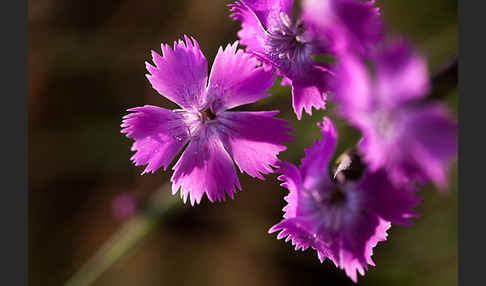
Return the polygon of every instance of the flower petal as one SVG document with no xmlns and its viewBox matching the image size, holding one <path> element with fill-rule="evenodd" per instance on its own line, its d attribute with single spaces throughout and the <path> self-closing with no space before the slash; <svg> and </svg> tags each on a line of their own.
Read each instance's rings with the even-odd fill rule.
<svg viewBox="0 0 486 286">
<path fill-rule="evenodd" d="M 240 40 L 241 44 L 246 45 L 249 50 L 259 52 L 264 52 L 265 48 L 265 43 L 268 36 L 264 26 L 261 21 L 252 9 L 243 1 L 235 1 L 234 3 L 229 5 L 231 14 L 229 15 L 233 20 L 237 20 L 242 22 L 241 27 L 237 34 Z"/>
<path fill-rule="evenodd" d="M 335 127 L 330 118 L 324 116 L 323 122 L 318 124 L 322 131 L 322 139 L 318 140 L 315 140 L 314 145 L 304 150 L 305 155 L 301 163 L 300 169 L 304 185 L 306 188 L 310 189 L 314 187 L 322 177 L 328 178 L 328 169 L 329 161 L 332 156 L 333 155 L 337 140 L 337 132 Z"/>
<path fill-rule="evenodd" d="M 302 181 L 300 171 L 296 166 L 288 162 L 281 162 L 277 171 L 283 174 L 278 177 L 278 180 L 282 181 L 281 186 L 286 188 L 289 190 L 289 194 L 283 198 L 287 201 L 287 205 L 283 209 L 284 213 L 283 217 L 288 218 L 295 217 L 297 212 L 299 193 L 301 187 Z"/>
<path fill-rule="evenodd" d="M 420 203 L 421 198 L 415 194 L 417 190 L 410 184 L 402 184 L 399 186 L 395 185 L 389 178 L 385 170 L 381 169 L 376 172 L 369 172 L 363 176 L 363 178 L 359 186 L 365 193 L 366 191 L 364 207 L 384 219 L 393 223 L 410 226 L 412 224 L 411 219 L 420 216 L 412 209 Z"/>
<path fill-rule="evenodd" d="M 365 55 L 373 49 L 378 43 L 384 39 L 383 25 L 380 19 L 380 12 L 379 8 L 375 7 L 375 1 L 373 0 L 366 1 L 346 0 L 341 0 L 337 1 L 334 1 L 334 8 L 342 24 L 347 29 L 348 35 L 348 48 L 355 50 L 362 55 Z"/>
<path fill-rule="evenodd" d="M 302 4 L 302 12 L 303 18 L 309 29 L 320 41 L 322 46 L 325 46 L 328 51 L 336 54 L 353 53 L 365 56 L 372 51 L 376 44 L 384 38 L 383 26 L 380 20 L 380 13 L 378 8 L 374 7 L 375 1 L 337 0 L 319 1 L 321 0 L 304 0 Z"/>
<path fill-rule="evenodd" d="M 331 87 L 334 92 L 334 98 L 339 104 L 340 112 L 355 114 L 355 111 L 360 110 L 368 110 L 371 106 L 372 100 L 371 95 L 372 97 L 371 91 L 372 85 L 365 66 L 363 62 L 356 57 L 349 55 L 342 57 L 336 67 L 334 80 Z"/>
<path fill-rule="evenodd" d="M 357 271 L 363 276 L 369 265 L 375 265 L 371 258 L 374 248 L 378 242 L 386 240 L 387 235 L 386 231 L 390 228 L 391 224 L 375 215 L 369 214 L 361 216 L 352 229 L 342 233 L 332 233 L 322 229 L 316 231 L 315 226 L 320 222 L 313 222 L 302 217 L 286 218 L 270 228 L 269 233 L 280 231 L 276 239 L 285 238 L 285 242 L 290 241 L 295 246 L 295 250 L 305 250 L 310 247 L 315 250 L 321 263 L 327 258 L 333 261 L 336 266 L 345 271 L 347 275 L 352 281 L 357 282 Z"/>
<path fill-rule="evenodd" d="M 383 47 L 378 56 L 377 63 L 377 95 L 382 102 L 391 106 L 399 104 L 405 101 L 424 97 L 427 93 L 429 89 L 429 80 L 426 60 L 415 52 L 405 40 L 401 39 L 393 42 Z"/>
<path fill-rule="evenodd" d="M 173 184 L 172 189 L 173 195 L 181 188 L 181 196 L 186 203 L 188 195 L 192 206 L 195 203 L 199 204 L 205 193 L 211 202 L 225 200 L 225 191 L 232 199 L 236 191 L 235 184 L 241 191 L 241 187 L 236 172 L 233 161 L 224 148 L 221 142 L 211 127 L 201 128 L 199 133 L 193 137 L 189 145 L 173 168 L 174 172 L 171 178 Z"/>
<path fill-rule="evenodd" d="M 292 100 L 294 112 L 299 120 L 301 119 L 303 110 L 310 115 L 312 115 L 312 107 L 319 109 L 325 109 L 325 105 L 327 97 L 327 93 L 329 90 L 328 82 L 332 74 L 329 70 L 316 64 L 308 67 L 307 72 L 303 73 L 300 75 L 291 79 L 293 99 Z M 287 84 L 289 80 L 286 80 L 283 85 Z"/>
<path fill-rule="evenodd" d="M 375 265 L 371 258 L 373 253 L 373 249 L 379 241 L 385 241 L 387 236 L 386 231 L 392 226 L 389 222 L 380 218 L 375 215 L 365 214 L 356 223 L 355 227 L 342 236 L 338 249 L 331 248 L 329 258 L 342 269 L 343 269 L 353 282 L 357 283 L 357 272 L 363 276 L 369 265 Z"/>
<path fill-rule="evenodd" d="M 154 66 L 146 62 L 146 68 L 150 74 L 146 75 L 152 86 L 157 92 L 185 109 L 191 110 L 196 109 L 203 104 L 202 99 L 206 88 L 208 67 L 206 59 L 202 53 L 196 40 L 185 36 L 185 43 L 181 40 L 175 42 L 172 50 L 169 45 L 163 44 L 161 46 L 163 55 L 161 56 L 154 51 L 152 51 Z"/>
<path fill-rule="evenodd" d="M 213 64 L 209 81 L 208 90 L 208 101 L 212 106 L 213 111 L 216 112 L 251 103 L 271 95 L 265 92 L 272 86 L 276 78 L 271 70 L 265 70 L 259 63 L 256 59 L 242 50 L 237 48 L 238 42 L 236 42 L 232 45 L 228 45 L 224 50 L 220 47 Z"/>
<path fill-rule="evenodd" d="M 291 241 L 291 245 L 295 245 L 295 251 L 300 249 L 303 251 L 307 249 L 308 247 L 312 247 L 313 249 L 324 248 L 324 243 L 321 241 L 316 239 L 304 226 L 307 222 L 299 218 L 292 217 L 294 218 L 286 218 L 277 224 L 273 226 L 269 229 L 268 233 L 278 232 L 277 239 L 287 238 L 285 240 L 286 242 Z"/>
<path fill-rule="evenodd" d="M 361 129 L 364 139 L 358 147 L 368 165 L 368 169 L 373 170 L 385 168 L 393 182 L 397 185 L 416 182 L 423 183 L 431 181 L 440 189 L 445 189 L 447 185 L 447 174 L 448 168 L 457 155 L 457 124 L 453 121 L 446 107 L 436 103 L 432 103 L 424 105 L 404 105 L 392 111 L 395 116 L 393 131 L 396 135 L 388 140 L 380 135 L 379 126 L 367 114 L 357 111 L 350 118 L 354 125 Z"/>
<path fill-rule="evenodd" d="M 457 125 L 453 120 L 446 107 L 437 103 L 432 103 L 417 109 L 407 118 L 406 128 L 409 133 L 411 154 L 419 168 L 426 178 L 431 180 L 441 189 L 447 188 L 447 171 L 450 164 L 457 155 Z"/>
<path fill-rule="evenodd" d="M 135 112 L 129 114 L 124 117 L 121 127 L 123 127 L 121 132 L 126 134 L 126 136 L 135 140 L 131 150 L 137 152 L 130 158 L 137 166 L 149 164 L 143 173 L 154 172 L 163 165 L 165 171 L 173 159 L 180 151 L 187 142 L 189 138 L 188 130 L 181 116 L 172 111 L 154 106 L 146 105 L 146 106 L 129 109 L 128 111 Z"/>
<path fill-rule="evenodd" d="M 292 17 L 293 0 L 243 0 L 239 1 L 236 1 L 235 5 L 239 2 L 250 9 L 257 16 L 259 20 L 266 28 L 270 30 L 273 28 L 279 28 L 282 23 L 281 17 L 281 13 L 284 13 L 288 17 Z"/>
<path fill-rule="evenodd" d="M 218 133 L 226 149 L 238 166 L 241 172 L 245 172 L 251 176 L 264 180 L 262 174 L 271 174 L 278 161 L 277 154 L 287 148 L 282 144 L 289 141 L 292 136 L 286 133 L 293 130 L 285 126 L 289 124 L 287 121 L 272 117 L 279 111 L 265 111 L 263 112 L 225 112 L 218 116 L 220 123 L 218 127 Z"/>
</svg>

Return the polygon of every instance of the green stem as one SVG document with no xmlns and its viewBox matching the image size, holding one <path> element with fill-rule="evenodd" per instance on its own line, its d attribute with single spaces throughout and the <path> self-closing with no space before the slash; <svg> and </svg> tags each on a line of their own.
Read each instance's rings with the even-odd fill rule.
<svg viewBox="0 0 486 286">
<path fill-rule="evenodd" d="M 125 223 L 120 230 L 116 233 L 81 267 L 79 271 L 75 273 L 64 286 L 85 286 L 90 285 L 98 279 L 104 272 L 152 231 L 159 221 L 159 219 L 175 207 L 180 206 L 178 198 L 174 196 L 168 195 L 169 184 L 166 183 L 154 193 L 153 197 L 150 201 L 148 208 L 132 218 Z"/>
</svg>

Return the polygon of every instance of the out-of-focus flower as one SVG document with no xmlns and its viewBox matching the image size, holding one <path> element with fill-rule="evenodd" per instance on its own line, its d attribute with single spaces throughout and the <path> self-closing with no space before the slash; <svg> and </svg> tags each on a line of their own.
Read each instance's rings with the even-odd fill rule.
<svg viewBox="0 0 486 286">
<path fill-rule="evenodd" d="M 147 165 L 144 172 L 154 172 L 163 166 L 165 170 L 176 155 L 189 143 L 179 160 L 172 169 L 176 172 L 171 176 L 173 194 L 181 188 L 181 196 L 185 203 L 189 195 L 191 204 L 199 203 L 205 193 L 211 202 L 224 200 L 225 192 L 233 199 L 236 186 L 241 189 L 234 165 L 234 161 L 242 172 L 263 179 L 262 174 L 273 172 L 272 167 L 278 162 L 277 154 L 286 148 L 282 143 L 292 138 L 287 132 L 293 130 L 285 126 L 289 123 L 274 117 L 279 111 L 247 112 L 229 112 L 230 108 L 251 103 L 270 95 L 265 92 L 273 85 L 276 75 L 260 66 L 258 61 L 241 50 L 237 50 L 237 42 L 219 50 L 214 61 L 208 83 L 207 62 L 196 41 L 185 36 L 185 43 L 180 40 L 174 44 L 173 50 L 169 45 L 162 44 L 162 56 L 152 51 L 155 67 L 147 62 L 148 78 L 154 89 L 167 98 L 179 105 L 182 109 L 170 110 L 154 106 L 146 106 L 129 109 L 132 113 L 125 116 L 122 125 L 122 133 L 135 140 L 131 150 L 136 151 L 131 160 L 137 165 Z"/>
<path fill-rule="evenodd" d="M 421 199 L 415 195 L 415 190 L 409 185 L 397 189 L 388 179 L 385 171 L 381 170 L 373 172 L 366 171 L 360 180 L 354 181 L 340 182 L 332 179 L 329 173 L 328 164 L 334 150 L 337 138 L 336 130 L 331 120 L 325 117 L 323 123 L 319 124 L 322 131 L 322 139 L 315 141 L 314 145 L 305 151 L 305 155 L 299 168 L 288 162 L 281 163 L 279 180 L 283 181 L 282 185 L 288 189 L 289 193 L 284 199 L 289 203 L 283 208 L 284 212 L 283 220 L 270 229 L 270 233 L 280 231 L 277 237 L 279 239 L 286 237 L 286 241 L 291 241 L 295 248 L 304 250 L 311 247 L 317 251 L 319 260 L 323 262 L 326 257 L 332 260 L 338 268 L 344 269 L 347 275 L 356 283 L 358 271 L 362 276 L 369 265 L 375 265 L 371 258 L 374 248 L 379 241 L 386 240 L 388 230 L 392 223 L 407 225 L 411 224 L 410 219 L 418 215 L 411 209 L 418 204 Z"/>
<path fill-rule="evenodd" d="M 127 192 L 125 192 L 116 196 L 116 197 L 112 202 L 112 211 L 116 218 L 121 219 L 125 219 L 130 217 L 134 215 L 137 209 L 137 203 L 135 197 L 131 194 Z"/>
<path fill-rule="evenodd" d="M 375 0 L 364 1 L 354 0 L 303 0 L 302 5 L 302 16 L 310 32 L 325 46 L 328 51 L 338 55 L 346 53 L 355 53 L 365 57 L 374 50 L 376 45 L 383 40 L 384 36 L 383 26 L 380 17 L 380 10 L 375 6 Z"/>
<path fill-rule="evenodd" d="M 336 100 L 339 104 L 339 112 L 363 132 L 363 139 L 358 148 L 371 170 L 385 168 L 395 183 L 433 181 L 439 188 L 447 187 L 447 168 L 457 153 L 457 127 L 446 107 L 438 103 L 424 103 L 419 100 L 427 95 L 429 87 L 428 74 L 425 60 L 410 48 L 404 40 L 398 40 L 383 47 L 374 58 L 374 76 L 370 76 L 363 61 L 357 57 L 349 56 L 342 59 L 336 70 L 335 89 Z"/>
</svg>

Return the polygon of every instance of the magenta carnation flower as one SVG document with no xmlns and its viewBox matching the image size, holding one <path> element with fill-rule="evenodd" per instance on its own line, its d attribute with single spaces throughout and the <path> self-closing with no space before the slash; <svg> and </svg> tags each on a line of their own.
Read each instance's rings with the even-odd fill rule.
<svg viewBox="0 0 486 286">
<path fill-rule="evenodd" d="M 303 109 L 311 116 L 313 107 L 317 109 L 325 109 L 325 103 L 329 89 L 328 83 L 332 73 L 329 66 L 323 63 L 315 61 L 311 56 L 326 53 L 337 54 L 344 45 L 343 42 L 350 43 L 347 47 L 357 47 L 356 43 L 367 47 L 381 39 L 381 25 L 378 20 L 378 11 L 371 4 L 354 1 L 337 0 L 316 2 L 308 1 L 303 7 L 303 17 L 294 22 L 291 21 L 293 0 L 245 0 L 237 1 L 231 5 L 231 17 L 242 22 L 242 27 L 238 34 L 242 44 L 247 45 L 247 51 L 253 54 L 265 63 L 274 67 L 283 76 L 282 85 L 292 85 L 293 110 L 300 121 Z"/>
<path fill-rule="evenodd" d="M 326 49 L 331 52 L 338 55 L 350 52 L 366 56 L 373 51 L 375 46 L 384 38 L 383 26 L 381 21 L 379 8 L 375 7 L 375 0 L 366 1 L 352 0 L 303 0 L 302 5 L 302 14 L 308 28 L 321 43 L 325 43 Z"/>
<path fill-rule="evenodd" d="M 318 124 L 322 131 L 322 139 L 315 141 L 314 145 L 305 151 L 305 155 L 299 168 L 288 162 L 281 163 L 279 180 L 283 181 L 282 185 L 288 189 L 290 193 L 284 198 L 288 203 L 284 208 L 284 219 L 269 230 L 270 233 L 280 231 L 277 237 L 279 239 L 286 237 L 286 241 L 291 241 L 295 248 L 304 250 L 311 247 L 317 251 L 319 260 L 323 262 L 326 257 L 332 260 L 337 267 L 344 269 L 347 275 L 355 282 L 357 281 L 357 270 L 362 276 L 369 265 L 375 265 L 371 259 L 373 247 L 380 241 L 386 240 L 388 230 L 392 223 L 407 225 L 411 224 L 410 219 L 418 215 L 411 209 L 421 200 L 415 194 L 415 189 L 407 187 L 396 188 L 388 179 L 387 175 L 382 169 L 375 172 L 367 172 L 357 181 L 341 182 L 331 179 L 328 169 L 328 165 L 336 144 L 337 136 L 335 128 L 330 119 L 324 118 L 323 123 Z"/>
<path fill-rule="evenodd" d="M 162 167 L 166 170 L 171 161 L 182 149 L 188 143 L 187 147 L 173 168 L 174 172 L 171 178 L 173 184 L 172 191 L 174 195 L 181 188 L 181 196 L 185 203 L 189 195 L 191 204 L 199 203 L 205 193 L 211 202 L 224 200 L 225 192 L 233 199 L 236 186 L 241 189 L 234 165 L 234 161 L 241 171 L 263 180 L 262 174 L 273 172 L 272 167 L 278 162 L 277 154 L 287 148 L 282 144 L 290 139 L 288 122 L 274 117 L 279 111 L 245 112 L 232 112 L 227 109 L 254 102 L 270 95 L 265 92 L 274 84 L 275 76 L 272 71 L 266 70 L 252 57 L 237 48 L 237 42 L 219 50 L 214 61 L 209 79 L 207 74 L 208 64 L 196 41 L 185 36 L 185 43 L 180 40 L 174 44 L 173 50 L 169 45 L 161 44 L 163 56 L 152 51 L 154 66 L 146 62 L 148 73 L 147 77 L 154 89 L 159 93 L 180 106 L 182 109 L 170 110 L 154 106 L 137 107 L 127 110 L 134 112 L 124 116 L 122 133 L 135 140 L 131 150 L 136 152 L 131 159 L 137 165 L 147 165 L 143 173 L 153 172 Z"/>
<path fill-rule="evenodd" d="M 274 67 L 284 77 L 282 84 L 287 85 L 292 84 L 293 109 L 300 121 L 303 108 L 308 114 L 312 114 L 312 107 L 325 109 L 325 102 L 328 90 L 328 77 L 332 74 L 325 65 L 313 60 L 312 55 L 325 52 L 318 42 L 306 30 L 304 23 L 300 20 L 294 23 L 291 20 L 293 0 L 270 0 L 264 1 L 247 0 L 238 1 L 231 5 L 231 17 L 242 22 L 242 28 L 238 33 L 241 43 L 247 46 L 246 50 L 256 56 L 263 62 Z"/>
<path fill-rule="evenodd" d="M 371 170 L 385 168 L 396 183 L 416 181 L 418 182 L 433 181 L 439 188 L 447 187 L 447 168 L 457 153 L 457 127 L 446 107 L 438 103 L 423 103 L 418 100 L 425 98 L 429 88 L 428 74 L 425 60 L 411 49 L 405 41 L 401 40 L 386 46 L 379 51 L 375 59 L 374 76 L 369 75 L 364 62 L 357 58 L 351 57 L 343 58 L 337 70 L 336 83 L 336 99 L 340 105 L 340 111 L 352 124 L 360 129 L 364 137 L 358 148 Z"/>
</svg>

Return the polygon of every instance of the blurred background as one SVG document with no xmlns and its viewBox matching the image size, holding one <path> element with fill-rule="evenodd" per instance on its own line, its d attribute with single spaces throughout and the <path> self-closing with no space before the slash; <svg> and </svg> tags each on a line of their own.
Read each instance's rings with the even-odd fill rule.
<svg viewBox="0 0 486 286">
<path fill-rule="evenodd" d="M 226 4 L 232 1 L 214 0 L 104 0 L 29 0 L 29 50 L 28 54 L 29 84 L 29 257 L 30 285 L 64 285 L 80 269 L 85 269 L 73 280 L 96 278 L 91 285 L 325 285 L 354 285 L 331 261 L 319 263 L 315 251 L 295 252 L 290 244 L 276 239 L 276 235 L 267 235 L 267 230 L 281 219 L 286 190 L 280 187 L 274 175 L 269 175 L 264 182 L 239 174 L 243 189 L 236 197 L 221 204 L 210 204 L 206 198 L 197 206 L 183 205 L 179 197 L 170 196 L 166 183 L 172 173 L 162 171 L 141 176 L 144 167 L 136 167 L 129 161 L 131 141 L 120 134 L 121 118 L 128 108 L 148 104 L 171 108 L 175 106 L 152 89 L 145 77 L 145 62 L 151 59 L 150 50 L 160 51 L 160 42 L 171 43 L 186 34 L 194 36 L 211 64 L 219 46 L 235 41 L 239 23 L 229 20 Z M 373 259 L 378 267 L 370 267 L 365 277 L 359 277 L 359 285 L 457 285 L 457 165 L 450 171 L 450 189 L 442 194 L 429 187 L 422 189 L 423 202 L 417 209 L 422 215 L 411 228 L 392 227 L 387 241 L 375 247 Z M 405 35 L 428 57 L 431 73 L 435 72 L 458 54 L 457 4 L 455 0 L 433 0 L 385 1 L 378 1 L 390 35 Z M 280 116 L 292 122 L 297 137 L 279 157 L 298 164 L 306 148 L 320 135 L 315 124 L 331 112 L 320 110 L 298 122 L 291 110 L 290 88 L 276 85 L 272 88 L 274 96 L 249 106 L 247 110 L 282 110 Z M 453 74 L 435 83 L 433 96 L 445 101 L 457 113 L 457 77 Z M 82 267 L 108 241 L 122 231 L 129 240 L 115 243 L 121 244 L 93 267 Z M 340 134 L 338 153 L 355 144 L 360 135 L 336 118 Z M 168 204 L 174 206 L 172 210 L 163 211 Z"/>
</svg>

